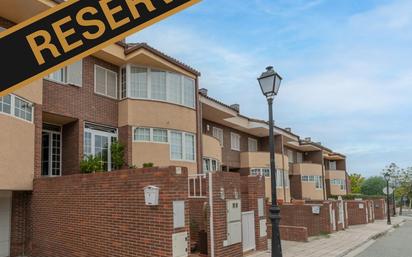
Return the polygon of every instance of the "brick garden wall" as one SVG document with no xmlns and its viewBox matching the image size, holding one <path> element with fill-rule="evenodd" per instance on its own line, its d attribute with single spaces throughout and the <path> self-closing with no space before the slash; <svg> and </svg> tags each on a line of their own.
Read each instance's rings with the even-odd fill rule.
<svg viewBox="0 0 412 257">
<path fill-rule="evenodd" d="M 308 240 L 308 232 L 306 227 L 292 226 L 287 226 L 281 225 L 280 227 L 280 231 L 281 239 L 283 240 L 294 241 L 303 242 L 307 242 Z"/>
<path fill-rule="evenodd" d="M 385 204 L 385 200 L 383 199 L 374 199 L 373 201 L 374 203 L 375 219 L 380 220 L 386 219 L 386 213 Z"/>
<path fill-rule="evenodd" d="M 348 213 L 348 224 L 350 225 L 354 225 L 367 224 L 368 222 L 366 215 L 367 201 L 346 201 L 347 205 Z M 363 206 L 363 208 L 359 207 Z"/>
<path fill-rule="evenodd" d="M 30 256 L 31 252 L 31 212 L 31 192 L 15 191 L 12 195 L 12 209 L 11 232 L 11 257 L 24 256 Z"/>
<path fill-rule="evenodd" d="M 53 178 L 43 178 L 35 179 L 32 201 L 33 233 L 33 257 L 70 257 L 74 256 L 85 257 L 93 256 L 106 257 L 128 257 L 135 256 L 150 257 L 148 256 L 168 257 L 172 256 L 172 234 L 180 232 L 189 231 L 189 216 L 187 199 L 188 195 L 186 169 L 179 175 L 174 167 L 118 171 L 114 172 L 66 176 Z M 173 229 L 173 200 L 186 200 L 185 228 Z M 159 206 L 145 206 L 143 187 L 153 185 L 160 187 Z"/>
</svg>

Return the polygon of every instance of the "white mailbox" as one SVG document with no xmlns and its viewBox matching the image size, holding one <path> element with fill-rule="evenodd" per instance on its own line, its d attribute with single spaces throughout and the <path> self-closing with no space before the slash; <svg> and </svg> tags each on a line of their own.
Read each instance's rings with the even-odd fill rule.
<svg viewBox="0 0 412 257">
<path fill-rule="evenodd" d="M 159 188 L 155 186 L 148 186 L 144 188 L 145 198 L 145 204 L 151 206 L 155 206 L 159 204 Z"/>
</svg>

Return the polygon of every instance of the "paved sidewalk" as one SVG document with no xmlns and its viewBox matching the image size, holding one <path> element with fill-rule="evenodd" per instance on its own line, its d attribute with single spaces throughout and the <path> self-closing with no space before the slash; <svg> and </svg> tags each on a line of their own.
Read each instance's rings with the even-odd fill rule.
<svg viewBox="0 0 412 257">
<path fill-rule="evenodd" d="M 351 226 L 346 230 L 331 234 L 326 237 L 311 238 L 310 241 L 305 243 L 288 241 L 282 241 L 283 253 L 283 257 L 317 257 L 321 256 L 334 257 L 342 257 L 372 239 L 380 236 L 388 231 L 393 227 L 401 223 L 405 220 L 405 217 L 398 217 L 392 217 L 392 226 L 388 226 L 385 220 L 378 220 L 371 224 L 363 225 Z M 270 257 L 270 251 L 265 252 L 260 252 L 249 256 L 251 257 Z"/>
</svg>

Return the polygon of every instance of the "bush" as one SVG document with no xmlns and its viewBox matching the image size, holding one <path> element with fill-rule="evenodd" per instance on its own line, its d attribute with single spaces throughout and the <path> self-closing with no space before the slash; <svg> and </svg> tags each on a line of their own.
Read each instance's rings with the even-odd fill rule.
<svg viewBox="0 0 412 257">
<path fill-rule="evenodd" d="M 80 168 L 83 174 L 84 173 L 89 173 L 102 172 L 103 170 L 103 162 L 101 157 L 100 156 L 96 156 L 90 155 L 88 156 L 86 156 L 80 163 Z"/>
<path fill-rule="evenodd" d="M 143 168 L 150 168 L 154 167 L 154 164 L 152 163 L 144 163 L 143 166 Z"/>
<path fill-rule="evenodd" d="M 121 169 L 124 165 L 125 164 L 124 157 L 124 145 L 117 141 L 113 141 L 111 147 L 111 155 L 112 163 L 114 167 L 115 170 L 117 170 Z"/>
</svg>

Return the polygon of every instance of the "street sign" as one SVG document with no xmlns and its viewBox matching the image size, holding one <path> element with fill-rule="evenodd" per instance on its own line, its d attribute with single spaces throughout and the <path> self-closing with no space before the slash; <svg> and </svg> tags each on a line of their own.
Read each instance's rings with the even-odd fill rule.
<svg viewBox="0 0 412 257">
<path fill-rule="evenodd" d="M 394 188 L 389 187 L 389 194 L 392 194 L 394 190 L 392 189 Z M 383 190 L 383 192 L 386 196 L 387 192 L 387 188 L 386 186 Z"/>
</svg>

